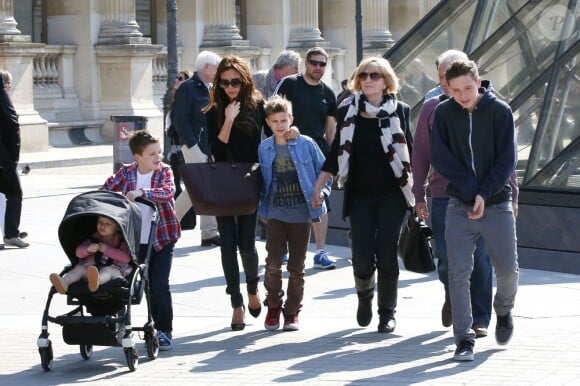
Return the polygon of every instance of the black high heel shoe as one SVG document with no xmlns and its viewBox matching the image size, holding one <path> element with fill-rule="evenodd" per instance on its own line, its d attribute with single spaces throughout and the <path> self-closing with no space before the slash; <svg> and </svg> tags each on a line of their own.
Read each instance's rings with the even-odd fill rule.
<svg viewBox="0 0 580 386">
<path fill-rule="evenodd" d="M 244 330 L 245 326 L 246 326 L 245 322 L 239 323 L 233 323 L 232 321 L 231 325 L 231 329 L 234 331 L 239 331 Z M 243 316 L 245 316 L 245 306 L 242 305 L 241 308 L 242 308 Z M 238 308 L 234 308 L 234 315 L 237 309 Z M 241 319 L 244 320 L 244 318 Z"/>
<path fill-rule="evenodd" d="M 262 307 L 258 292 L 254 295 L 249 295 L 249 297 L 251 296 L 255 296 L 259 299 L 258 300 L 259 307 L 255 308 L 251 308 L 250 305 L 250 303 L 248 303 L 248 309 L 250 314 L 255 318 L 256 318 L 260 315 Z"/>
</svg>

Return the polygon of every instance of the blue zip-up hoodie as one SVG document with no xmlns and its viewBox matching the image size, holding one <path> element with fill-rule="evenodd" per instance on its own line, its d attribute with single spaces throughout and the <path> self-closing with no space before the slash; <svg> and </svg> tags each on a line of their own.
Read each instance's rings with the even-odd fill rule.
<svg viewBox="0 0 580 386">
<path fill-rule="evenodd" d="M 435 111 L 431 141 L 431 161 L 436 170 L 449 181 L 446 191 L 451 196 L 455 197 L 468 204 L 473 203 L 476 195 L 480 194 L 488 205 L 511 200 L 511 190 L 508 181 L 515 168 L 517 157 L 516 137 L 512 112 L 508 104 L 497 99 L 488 82 L 487 88 L 480 88 L 479 93 L 483 95 L 471 114 L 452 98 L 439 104 Z"/>
<path fill-rule="evenodd" d="M 300 186 L 304 195 L 312 219 L 316 221 L 321 216 L 328 212 L 325 204 L 318 208 L 314 208 L 310 202 L 314 186 L 325 160 L 323 153 L 313 139 L 305 135 L 301 135 L 296 139 L 288 141 L 288 148 L 293 162 L 296 168 Z M 259 160 L 263 178 L 263 186 L 259 212 L 260 217 L 268 218 L 268 208 L 271 201 L 273 174 L 273 163 L 276 157 L 275 140 L 273 135 L 260 143 L 258 150 Z M 322 191 L 326 196 L 330 195 L 332 179 L 329 179 L 324 186 Z"/>
</svg>

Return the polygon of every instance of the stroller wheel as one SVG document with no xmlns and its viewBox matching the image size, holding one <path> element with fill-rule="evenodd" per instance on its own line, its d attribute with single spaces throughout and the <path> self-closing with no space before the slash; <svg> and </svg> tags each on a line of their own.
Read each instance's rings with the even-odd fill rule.
<svg viewBox="0 0 580 386">
<path fill-rule="evenodd" d="M 124 351 L 128 366 L 130 371 L 135 371 L 138 365 L 138 354 L 136 349 L 134 348 L 125 348 Z"/>
<path fill-rule="evenodd" d="M 81 344 L 80 347 L 80 353 L 82 357 L 84 360 L 88 360 L 92 355 L 93 351 L 93 346 L 91 345 L 85 344 Z"/>
<path fill-rule="evenodd" d="M 159 349 L 159 343 L 158 334 L 156 330 L 153 330 L 153 333 L 146 333 L 145 339 L 146 343 L 148 357 L 150 360 L 154 360 L 158 357 Z"/>
<path fill-rule="evenodd" d="M 49 343 L 47 347 L 39 347 L 39 351 L 41 359 L 41 365 L 44 371 L 47 372 L 51 370 L 53 362 L 53 352 L 51 342 L 50 344 L 50 340 Z"/>
</svg>

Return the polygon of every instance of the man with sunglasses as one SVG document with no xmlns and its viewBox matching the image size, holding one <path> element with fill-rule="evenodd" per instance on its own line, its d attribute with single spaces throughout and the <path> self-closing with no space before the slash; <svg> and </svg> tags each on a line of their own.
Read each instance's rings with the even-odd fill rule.
<svg viewBox="0 0 580 386">
<path fill-rule="evenodd" d="M 196 70 L 192 77 L 182 82 L 176 91 L 172 118 L 179 135 L 182 147 L 182 152 L 186 163 L 207 162 L 208 144 L 206 116 L 201 110 L 209 103 L 209 90 L 221 58 L 216 53 L 208 51 L 201 51 L 197 57 L 196 62 Z M 201 240 L 201 246 L 220 246 L 220 241 L 215 216 L 200 216 Z M 175 206 L 177 215 L 180 221 L 191 207 L 191 202 L 187 194 L 181 194 L 177 197 Z"/>
<path fill-rule="evenodd" d="M 283 96 L 293 104 L 294 118 L 294 125 L 298 127 L 301 133 L 310 137 L 316 142 L 322 151 L 326 155 L 334 138 L 336 130 L 336 118 L 337 106 L 336 97 L 332 89 L 321 80 L 323 76 L 327 65 L 328 55 L 324 48 L 314 47 L 307 51 L 306 55 L 305 70 L 303 74 L 292 75 L 285 78 L 279 83 L 275 93 Z M 313 223 L 314 233 L 317 251 L 314 256 L 314 267 L 321 269 L 332 269 L 336 267 L 335 262 L 328 258 L 325 248 L 328 225 L 328 215 L 320 217 L 321 222 Z M 330 212 L 327 199 L 327 207 Z"/>
</svg>

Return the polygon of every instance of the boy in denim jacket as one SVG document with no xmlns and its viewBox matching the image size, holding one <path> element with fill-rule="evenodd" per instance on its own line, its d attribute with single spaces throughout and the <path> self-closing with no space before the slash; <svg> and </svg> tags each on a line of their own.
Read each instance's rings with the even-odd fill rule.
<svg viewBox="0 0 580 386">
<path fill-rule="evenodd" d="M 326 213 L 325 203 L 315 208 L 309 201 L 312 196 L 315 182 L 325 160 L 323 153 L 315 142 L 310 137 L 302 135 L 295 139 L 287 140 L 285 136 L 290 129 L 293 119 L 291 102 L 277 95 L 270 98 L 265 105 L 266 120 L 273 132 L 272 136 L 261 143 L 259 147 L 259 159 L 263 176 L 263 188 L 259 212 L 260 217 L 266 222 L 268 236 L 266 246 L 268 252 L 264 282 L 267 292 L 268 311 L 264 325 L 267 330 L 277 330 L 280 326 L 280 313 L 284 315 L 284 331 L 298 331 L 298 315 L 303 297 L 305 260 L 312 222 L 320 221 L 319 217 Z M 289 252 L 289 256 L 287 268 L 289 275 L 286 300 L 283 305 L 284 292 L 282 288 L 282 257 Z M 331 182 L 330 178 L 319 193 L 323 199 L 330 194 Z"/>
</svg>

